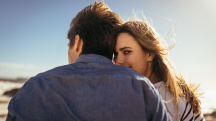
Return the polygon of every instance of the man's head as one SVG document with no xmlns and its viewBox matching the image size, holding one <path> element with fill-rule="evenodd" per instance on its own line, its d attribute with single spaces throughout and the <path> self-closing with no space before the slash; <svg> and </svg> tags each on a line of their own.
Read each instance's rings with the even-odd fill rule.
<svg viewBox="0 0 216 121">
<path fill-rule="evenodd" d="M 87 7 L 80 11 L 72 21 L 70 27 L 68 34 L 69 43 L 69 63 L 73 63 L 79 56 L 81 54 L 96 54 L 104 56 L 110 59 L 112 59 L 112 55 L 114 51 L 116 42 L 115 39 L 117 32 L 123 23 L 123 22 L 119 16 L 115 13 L 111 11 L 108 7 L 106 7 L 103 1 L 99 3 L 95 1 L 94 5 L 87 6 Z M 72 56 L 72 60 L 70 59 L 71 57 L 70 56 Z"/>
</svg>

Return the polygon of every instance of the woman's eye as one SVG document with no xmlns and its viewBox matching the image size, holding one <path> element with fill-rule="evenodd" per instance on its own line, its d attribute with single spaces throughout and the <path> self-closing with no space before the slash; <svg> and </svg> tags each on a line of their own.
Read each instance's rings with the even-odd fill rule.
<svg viewBox="0 0 216 121">
<path fill-rule="evenodd" d="M 128 54 L 132 51 L 127 50 L 126 51 L 125 49 L 124 54 Z"/>
</svg>

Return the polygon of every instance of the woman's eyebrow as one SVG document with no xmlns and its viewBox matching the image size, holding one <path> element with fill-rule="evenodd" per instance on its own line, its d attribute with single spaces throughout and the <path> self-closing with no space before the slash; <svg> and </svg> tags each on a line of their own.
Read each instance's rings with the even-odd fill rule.
<svg viewBox="0 0 216 121">
<path fill-rule="evenodd" d="M 127 48 L 132 48 L 130 47 L 125 47 L 118 49 L 121 51 Z"/>
</svg>

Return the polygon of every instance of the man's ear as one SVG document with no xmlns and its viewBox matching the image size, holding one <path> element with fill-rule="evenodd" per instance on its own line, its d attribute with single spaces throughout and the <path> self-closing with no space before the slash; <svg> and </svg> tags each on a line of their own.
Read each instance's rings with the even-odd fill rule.
<svg viewBox="0 0 216 121">
<path fill-rule="evenodd" d="M 79 35 L 75 35 L 75 39 L 74 48 L 75 52 L 79 53 L 79 55 L 82 51 L 83 41 L 80 37 Z"/>
<path fill-rule="evenodd" d="M 154 58 L 155 56 L 156 55 L 150 52 L 148 53 L 146 54 L 148 54 L 147 59 L 147 61 L 152 61 Z"/>
</svg>

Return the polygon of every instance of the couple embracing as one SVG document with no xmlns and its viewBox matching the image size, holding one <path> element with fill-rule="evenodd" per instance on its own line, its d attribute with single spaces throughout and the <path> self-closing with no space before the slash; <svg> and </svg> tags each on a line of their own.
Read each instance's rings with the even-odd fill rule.
<svg viewBox="0 0 216 121">
<path fill-rule="evenodd" d="M 95 2 L 94 4 L 86 7 L 78 13 L 71 23 L 68 35 L 69 43 L 68 48 L 69 65 L 58 67 L 37 75 L 29 79 L 11 100 L 8 107 L 8 112 L 7 121 L 98 121 L 156 121 L 201 120 L 205 120 L 200 110 L 200 102 L 191 87 L 188 86 L 180 73 L 175 70 L 168 57 L 168 48 L 160 40 L 149 24 L 141 21 L 131 21 L 124 23 L 118 15 L 105 6 L 104 2 Z"/>
</svg>

